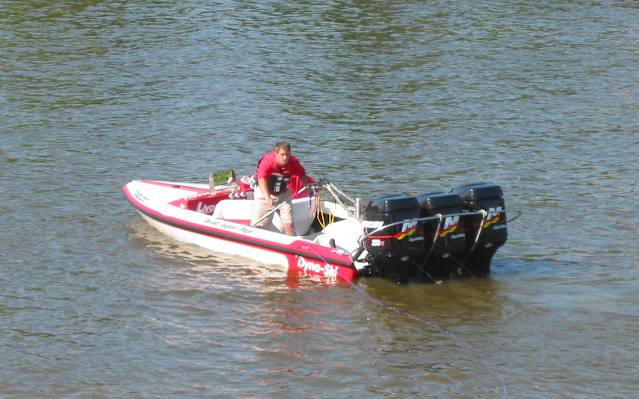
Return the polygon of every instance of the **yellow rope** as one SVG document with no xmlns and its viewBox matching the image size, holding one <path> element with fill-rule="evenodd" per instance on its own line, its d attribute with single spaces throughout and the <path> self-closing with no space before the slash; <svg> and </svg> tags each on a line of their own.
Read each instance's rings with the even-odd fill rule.
<svg viewBox="0 0 639 399">
<path fill-rule="evenodd" d="M 326 227 L 324 216 L 324 214 L 321 209 L 322 200 L 321 193 L 318 192 L 317 197 L 318 206 L 317 207 L 317 218 L 319 223 L 322 228 Z"/>
<path fill-rule="evenodd" d="M 316 193 L 317 199 L 317 206 L 316 215 L 318 222 L 322 228 L 324 228 L 335 221 L 335 215 L 329 211 L 327 219 L 325 214 L 322 210 L 322 206 L 321 206 L 323 199 L 320 192 Z"/>
</svg>

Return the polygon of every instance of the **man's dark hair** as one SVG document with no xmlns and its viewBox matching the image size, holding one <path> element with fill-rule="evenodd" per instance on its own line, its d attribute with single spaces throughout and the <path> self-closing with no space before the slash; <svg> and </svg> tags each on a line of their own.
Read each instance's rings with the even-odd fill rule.
<svg viewBox="0 0 639 399">
<path fill-rule="evenodd" d="M 275 151 L 277 152 L 281 149 L 283 148 L 287 150 L 289 153 L 291 150 L 291 146 L 289 142 L 285 141 L 279 141 L 275 146 Z"/>
</svg>

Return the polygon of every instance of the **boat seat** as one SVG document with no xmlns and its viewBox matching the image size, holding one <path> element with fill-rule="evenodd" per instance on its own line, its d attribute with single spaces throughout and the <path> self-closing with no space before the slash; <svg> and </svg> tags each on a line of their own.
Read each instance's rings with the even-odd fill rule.
<svg viewBox="0 0 639 399">
<path fill-rule="evenodd" d="M 316 208 L 316 198 L 303 197 L 305 198 L 292 199 L 293 217 L 293 223 L 295 231 L 298 236 L 303 236 L 308 233 L 315 218 Z M 278 213 L 276 212 L 273 217 L 273 225 L 279 232 L 284 233 L 285 231 Z"/>
<path fill-rule="evenodd" d="M 353 218 L 350 218 L 332 223 L 325 227 L 317 237 L 313 241 L 321 245 L 330 246 L 331 242 L 335 244 L 336 248 L 344 250 L 351 253 L 359 248 L 359 239 L 363 236 L 364 232 L 362 225 L 360 222 Z"/>
<path fill-rule="evenodd" d="M 227 220 L 242 224 L 249 225 L 251 219 L 253 200 L 239 199 L 227 199 L 219 202 L 216 206 L 212 216 L 215 218 Z"/>
<path fill-rule="evenodd" d="M 246 225 L 250 225 L 252 214 L 253 200 L 241 199 L 226 199 L 219 202 L 216 206 L 213 212 L 212 217 Z M 315 202 L 313 199 L 313 208 L 309 209 L 308 198 L 296 199 L 292 201 L 293 211 L 293 221 L 295 229 L 299 235 L 303 235 L 308 232 L 315 217 L 315 213 L 314 206 Z M 268 228 L 281 233 L 285 233 L 278 213 L 273 214 L 272 228 Z"/>
</svg>

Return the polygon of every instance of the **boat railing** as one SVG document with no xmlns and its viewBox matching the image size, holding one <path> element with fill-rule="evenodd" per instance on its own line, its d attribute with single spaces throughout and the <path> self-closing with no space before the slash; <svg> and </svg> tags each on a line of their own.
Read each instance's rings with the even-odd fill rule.
<svg viewBox="0 0 639 399">
<path fill-rule="evenodd" d="M 357 220 L 361 221 L 360 199 L 358 198 L 354 199 L 346 194 L 333 183 L 331 181 L 321 177 L 318 182 L 308 186 L 313 190 L 312 192 L 321 197 L 320 193 L 325 192 L 329 194 L 335 202 L 337 204 L 346 212 L 348 216 Z"/>
<path fill-rule="evenodd" d="M 433 227 L 432 232 L 432 242 L 430 243 L 428 252 L 425 257 L 425 260 L 429 258 L 440 235 L 438 233 L 445 218 L 459 216 L 464 218 L 475 217 L 482 217 L 478 227 L 469 252 L 473 251 L 477 244 L 484 228 L 484 224 L 489 214 L 490 213 L 482 209 L 477 211 L 468 211 L 456 213 L 451 213 L 443 214 L 439 213 L 432 216 L 406 219 L 386 224 L 379 227 L 363 235 L 359 241 L 361 246 L 353 253 L 353 259 L 357 259 L 365 248 L 365 240 L 369 238 L 374 238 L 379 233 L 396 226 L 415 226 L 418 224 L 424 225 L 430 222 L 436 222 Z M 383 238 L 395 238 L 402 239 L 406 236 L 399 233 L 397 235 L 385 236 Z M 490 212 L 493 214 L 501 213 L 506 214 L 507 211 L 499 211 Z"/>
</svg>

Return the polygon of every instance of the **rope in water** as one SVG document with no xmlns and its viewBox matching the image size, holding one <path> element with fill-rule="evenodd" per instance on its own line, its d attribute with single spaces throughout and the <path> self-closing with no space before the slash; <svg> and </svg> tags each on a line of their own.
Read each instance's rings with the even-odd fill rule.
<svg viewBox="0 0 639 399">
<path fill-rule="evenodd" d="M 381 301 L 374 298 L 360 287 L 350 280 L 346 282 L 357 292 L 370 302 L 382 308 L 401 316 L 407 317 L 419 323 L 425 324 L 451 339 L 459 347 L 466 350 L 475 351 L 473 347 L 461 339 L 449 330 L 430 320 L 424 319 L 412 314 L 404 312 Z M 504 399 L 508 399 L 508 390 L 504 379 L 498 367 L 480 355 L 479 356 L 479 361 L 484 365 L 493 370 L 500 382 L 501 396 Z M 326 263 L 330 263 L 311 246 L 310 248 L 314 251 L 316 255 Z M 296 232 L 295 230 L 295 235 L 300 235 Z"/>
</svg>

